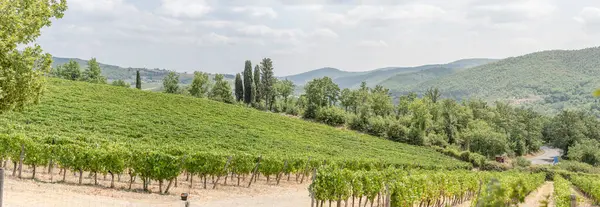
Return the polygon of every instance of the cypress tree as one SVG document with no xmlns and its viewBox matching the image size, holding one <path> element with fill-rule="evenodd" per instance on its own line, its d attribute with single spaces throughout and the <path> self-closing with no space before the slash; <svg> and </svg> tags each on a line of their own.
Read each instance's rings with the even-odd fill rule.
<svg viewBox="0 0 600 207">
<path fill-rule="evenodd" d="M 253 77 L 252 72 L 252 65 L 250 60 L 245 61 L 245 68 L 243 73 L 244 97 L 244 103 L 249 104 L 253 102 L 254 102 L 255 98 L 254 99 L 255 93 L 255 86 Z"/>
<path fill-rule="evenodd" d="M 141 84 L 141 79 L 140 72 L 138 69 L 136 72 L 136 88 L 141 90 L 142 89 Z"/>
<path fill-rule="evenodd" d="M 262 92 L 261 81 L 260 77 L 261 77 L 260 69 L 259 65 L 256 65 L 254 71 L 254 80 L 256 92 L 255 96 L 255 100 L 258 104 L 261 101 L 262 97 Z"/>
<path fill-rule="evenodd" d="M 272 60 L 269 58 L 264 58 L 261 63 L 261 68 L 260 66 L 261 72 L 261 95 L 265 97 L 264 98 L 266 106 L 269 110 L 272 108 L 272 104 L 274 92 L 273 86 L 274 86 L 276 80 L 274 76 Z"/>
<path fill-rule="evenodd" d="M 235 83 L 235 91 L 236 101 L 240 102 L 241 101 L 243 100 L 244 96 L 244 88 L 241 76 L 238 72 L 238 74 L 236 74 Z"/>
</svg>

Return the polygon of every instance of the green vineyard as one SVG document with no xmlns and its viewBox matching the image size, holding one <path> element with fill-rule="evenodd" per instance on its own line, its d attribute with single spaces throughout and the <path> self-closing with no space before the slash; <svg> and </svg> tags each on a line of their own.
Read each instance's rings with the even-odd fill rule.
<svg viewBox="0 0 600 207">
<path fill-rule="evenodd" d="M 571 182 L 582 191 L 588 197 L 593 200 L 596 204 L 600 203 L 600 177 L 596 176 L 588 175 L 572 175 L 570 179 Z"/>
<path fill-rule="evenodd" d="M 424 206 L 451 206 L 466 202 L 471 202 L 473 206 L 511 206 L 523 202 L 527 195 L 545 182 L 545 174 L 541 173 L 534 174 L 527 172 L 477 172 L 460 170 L 450 171 L 409 170 L 405 169 L 365 170 L 357 171 L 335 167 L 325 167 L 319 169 L 313 182 L 309 189 L 313 195 L 318 206 L 324 206 L 325 202 L 336 202 L 338 207 L 343 202 L 348 206 L 361 206 L 376 203 L 378 207 L 383 202 L 399 207 Z"/>
<path fill-rule="evenodd" d="M 0 133 L 9 134 L 21 134 L 29 138 L 46 140 L 57 139 L 103 146 L 116 143 L 128 149 L 134 148 L 149 151 L 168 149 L 176 154 L 181 154 L 202 152 L 229 155 L 244 153 L 257 157 L 261 155 L 265 157 L 293 157 L 348 160 L 375 160 L 396 165 L 419 166 L 425 168 L 470 168 L 470 164 L 445 156 L 431 149 L 398 143 L 350 131 L 341 130 L 331 127 L 281 115 L 203 99 L 129 89 L 110 86 L 54 79 L 49 79 L 48 89 L 40 104 L 23 111 L 10 113 L 0 116 Z"/>
</svg>

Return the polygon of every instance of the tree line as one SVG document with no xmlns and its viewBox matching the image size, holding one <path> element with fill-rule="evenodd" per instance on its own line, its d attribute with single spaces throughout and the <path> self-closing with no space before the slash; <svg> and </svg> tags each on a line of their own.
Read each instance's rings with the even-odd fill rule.
<svg viewBox="0 0 600 207">
<path fill-rule="evenodd" d="M 64 64 L 51 69 L 50 72 L 50 76 L 69 80 L 78 81 L 82 81 L 99 84 L 107 84 L 107 78 L 102 75 L 102 70 L 99 64 L 95 58 L 91 58 L 87 63 L 87 67 L 82 71 L 81 67 L 77 61 L 71 60 Z M 131 84 L 119 79 L 120 80 L 114 80 L 110 85 L 129 88 Z M 136 80 L 135 85 L 137 89 L 141 89 L 141 80 L 140 73 L 139 69 L 136 73 Z"/>
</svg>

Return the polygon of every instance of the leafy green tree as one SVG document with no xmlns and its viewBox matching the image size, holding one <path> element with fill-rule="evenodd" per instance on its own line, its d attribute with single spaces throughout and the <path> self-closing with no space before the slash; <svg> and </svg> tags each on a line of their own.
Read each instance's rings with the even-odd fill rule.
<svg viewBox="0 0 600 207">
<path fill-rule="evenodd" d="M 501 154 L 508 151 L 508 141 L 505 135 L 501 133 L 495 132 L 486 122 L 481 120 L 477 120 L 469 124 L 468 130 L 464 134 L 465 145 L 470 151 L 485 155 L 490 158 Z"/>
<path fill-rule="evenodd" d="M 128 83 L 122 80 L 116 80 L 112 82 L 112 85 L 115 86 L 129 88 L 131 85 Z"/>
<path fill-rule="evenodd" d="M 322 107 L 333 106 L 337 101 L 339 94 L 340 88 L 328 77 L 322 77 L 324 78 L 319 78 L 309 81 L 305 86 L 305 93 L 307 101 L 307 107 L 304 116 L 306 118 L 315 118 L 316 113 L 318 109 Z"/>
<path fill-rule="evenodd" d="M 241 102 L 244 98 L 244 88 L 241 76 L 238 72 L 238 74 L 236 74 L 235 85 L 235 91 L 236 101 Z"/>
<path fill-rule="evenodd" d="M 272 100 L 275 93 L 275 89 L 273 87 L 276 81 L 273 70 L 274 70 L 272 60 L 269 58 L 265 58 L 261 61 L 260 66 L 261 74 L 261 80 L 260 78 L 262 88 L 261 90 L 261 94 L 266 102 L 265 102 L 269 110 L 272 109 L 273 100 Z"/>
<path fill-rule="evenodd" d="M 91 58 L 88 62 L 88 66 L 86 70 L 84 72 L 84 80 L 88 82 L 93 83 L 106 84 L 106 77 L 102 76 L 101 73 L 101 69 L 98 62 L 97 63 L 96 58 Z"/>
<path fill-rule="evenodd" d="M 569 148 L 569 151 L 567 156 L 569 159 L 590 164 L 591 165 L 598 166 L 600 163 L 600 151 L 597 150 L 600 149 L 600 142 L 596 140 L 590 139 L 584 139 L 577 142 Z"/>
<path fill-rule="evenodd" d="M 36 44 L 30 46 L 41 33 L 41 28 L 51 25 L 51 18 L 61 19 L 67 7 L 66 0 L 57 1 L 55 0 L 23 0 L 19 1 L 4 1 L 0 3 L 0 96 L 0 113 L 16 109 L 20 109 L 30 104 L 37 103 L 43 93 L 45 80 L 44 75 L 50 71 L 52 60 L 51 55 L 43 52 L 40 46 Z M 17 46 L 26 46 L 24 49 L 18 49 Z"/>
<path fill-rule="evenodd" d="M 382 86 L 378 85 L 373 89 L 371 91 L 371 107 L 374 114 L 378 116 L 382 116 L 384 117 L 393 112 L 394 106 L 392 102 L 391 96 L 389 94 L 389 89 L 383 88 Z"/>
<path fill-rule="evenodd" d="M 425 97 L 429 98 L 433 103 L 437 103 L 437 102 L 441 96 L 441 94 L 438 88 L 430 88 L 426 90 Z"/>
<path fill-rule="evenodd" d="M 168 75 L 164 77 L 163 82 L 163 86 L 165 93 L 177 93 L 179 89 L 179 75 L 176 73 L 172 71 Z"/>
<path fill-rule="evenodd" d="M 261 79 L 261 75 L 260 66 L 258 65 L 256 65 L 254 69 L 254 80 L 256 92 L 255 95 L 255 102 L 260 103 L 263 98 L 263 89 Z"/>
<path fill-rule="evenodd" d="M 229 103 L 233 103 L 234 101 L 232 94 L 231 86 L 229 84 L 225 79 L 224 81 L 224 76 L 221 74 L 216 74 L 214 78 L 215 84 L 212 89 L 209 95 L 210 99 L 222 102 Z"/>
<path fill-rule="evenodd" d="M 55 72 L 57 77 L 58 77 L 69 80 L 74 80 L 74 81 L 82 79 L 82 75 L 79 63 L 73 60 L 70 60 L 69 62 L 62 65 L 58 66 Z"/>
<path fill-rule="evenodd" d="M 209 77 L 207 73 L 201 72 L 196 71 L 195 73 L 194 71 L 194 78 L 191 85 L 190 84 L 189 92 L 192 96 L 200 98 L 206 97 L 209 92 L 210 81 Z"/>
<path fill-rule="evenodd" d="M 142 85 L 141 80 L 140 72 L 138 69 L 136 72 L 136 88 L 140 90 L 142 89 Z"/>
<path fill-rule="evenodd" d="M 255 101 L 256 87 L 255 83 L 254 82 L 254 78 L 252 72 L 252 64 L 250 60 L 246 60 L 245 64 L 245 68 L 243 73 L 244 95 L 244 103 L 249 104 L 250 104 Z"/>
<path fill-rule="evenodd" d="M 554 146 L 558 148 L 562 149 L 564 154 L 568 155 L 569 151 L 569 147 L 574 145 L 576 143 L 580 142 L 586 138 L 585 132 L 587 129 L 585 123 L 583 122 L 584 118 L 584 114 L 580 112 L 568 111 L 563 111 L 552 119 L 549 124 L 545 126 L 544 135 L 546 140 Z"/>
<path fill-rule="evenodd" d="M 281 81 L 277 81 L 274 87 L 277 90 L 275 90 L 278 94 L 278 96 L 282 97 L 284 101 L 284 103 L 287 103 L 288 102 L 288 98 L 291 96 L 294 91 L 295 85 L 292 81 L 286 79 L 286 80 Z"/>
<path fill-rule="evenodd" d="M 345 111 L 348 112 L 349 110 L 349 108 L 352 112 L 357 113 L 357 95 L 356 91 L 346 88 L 342 90 L 339 97 L 341 106 L 344 107 Z"/>
</svg>

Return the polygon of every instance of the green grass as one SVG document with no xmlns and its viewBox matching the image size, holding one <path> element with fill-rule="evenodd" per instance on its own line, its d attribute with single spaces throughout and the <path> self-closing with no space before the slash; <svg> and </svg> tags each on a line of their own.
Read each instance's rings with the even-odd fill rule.
<svg viewBox="0 0 600 207">
<path fill-rule="evenodd" d="M 96 139 L 128 143 L 145 144 L 151 148 L 178 145 L 191 152 L 247 153 L 256 155 L 297 156 L 309 156 L 344 160 L 361 159 L 374 159 L 402 165 L 419 165 L 429 167 L 434 166 L 448 168 L 469 166 L 469 164 L 443 155 L 431 149 L 398 143 L 350 131 L 343 130 L 278 114 L 263 112 L 241 106 L 230 105 L 203 99 L 116 87 L 55 79 L 49 79 L 47 92 L 39 105 L 31 107 L 23 112 L 14 112 L 0 116 L 0 126 L 11 133 L 20 133 L 32 137 L 59 136 L 69 138 L 84 138 L 90 140 Z"/>
</svg>

